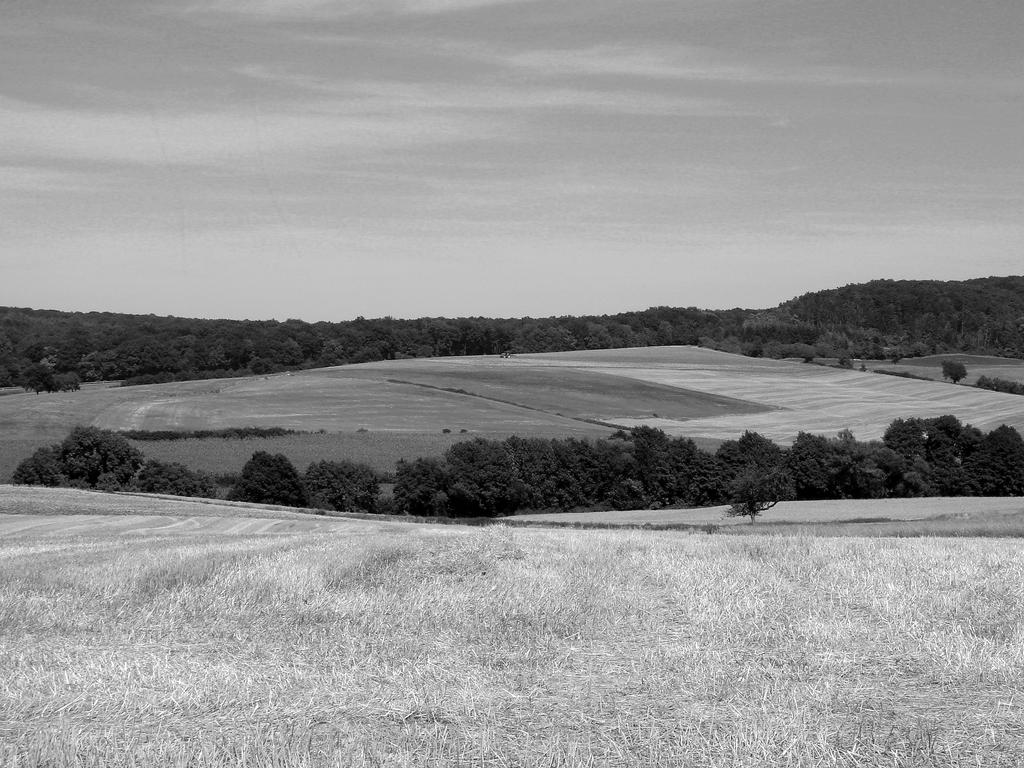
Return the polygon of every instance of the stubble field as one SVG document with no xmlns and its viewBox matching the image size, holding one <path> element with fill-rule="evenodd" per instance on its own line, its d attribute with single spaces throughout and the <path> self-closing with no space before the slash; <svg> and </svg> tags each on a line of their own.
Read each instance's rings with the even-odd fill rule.
<svg viewBox="0 0 1024 768">
<path fill-rule="evenodd" d="M 0 760 L 4 765 L 405 766 L 479 765 L 738 766 L 1016 766 L 1024 743 L 1024 554 L 1014 541 L 988 540 L 818 538 L 492 528 L 472 530 L 361 521 L 331 521 L 331 529 L 285 533 L 220 530 L 85 528 L 78 524 L 0 536 Z"/>
</svg>

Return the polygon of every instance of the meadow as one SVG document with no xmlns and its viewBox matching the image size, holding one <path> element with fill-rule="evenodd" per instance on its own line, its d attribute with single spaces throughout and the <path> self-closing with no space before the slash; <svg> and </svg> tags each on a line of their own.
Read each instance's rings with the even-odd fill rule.
<svg viewBox="0 0 1024 768">
<path fill-rule="evenodd" d="M 505 766 L 1018 766 L 1024 744 L 1024 553 L 1016 542 L 978 539 L 879 539 L 489 528 L 473 529 L 338 519 L 322 530 L 137 528 L 128 508 L 108 526 L 81 526 L 82 516 L 23 514 L 48 526 L 0 535 L 0 764 L 15 766 Z M 159 512 L 161 501 L 148 499 L 148 513 Z"/>
<path fill-rule="evenodd" d="M 879 369 L 900 371 L 920 376 L 926 376 L 937 381 L 943 381 L 942 362 L 949 360 L 963 363 L 968 371 L 963 383 L 973 385 L 982 376 L 1005 379 L 1024 383 L 1024 361 L 1016 359 L 980 355 L 958 354 L 925 356 L 917 358 L 906 358 L 895 364 L 889 361 L 865 361 L 865 366 L 872 370 Z"/>
<path fill-rule="evenodd" d="M 938 382 L 919 381 L 791 362 L 749 358 L 696 347 L 659 347 L 524 355 L 400 360 L 255 377 L 122 388 L 91 386 L 79 392 L 44 394 L 13 393 L 0 397 L 0 481 L 8 478 L 18 462 L 39 447 L 61 440 L 76 423 L 112 429 L 213 429 L 251 426 L 280 427 L 328 434 L 294 435 L 259 444 L 252 440 L 204 440 L 183 444 L 139 444 L 146 454 L 216 473 L 236 472 L 255 449 L 278 448 L 301 466 L 320 458 L 361 460 L 388 472 L 398 459 L 440 454 L 455 441 L 475 436 L 602 437 L 618 428 L 647 424 L 711 447 L 751 429 L 785 445 L 801 431 L 832 435 L 849 428 L 860 439 L 879 438 L 892 419 L 952 414 L 987 431 L 1004 422 L 1024 430 L 1024 414 L 1019 397 Z"/>
</svg>

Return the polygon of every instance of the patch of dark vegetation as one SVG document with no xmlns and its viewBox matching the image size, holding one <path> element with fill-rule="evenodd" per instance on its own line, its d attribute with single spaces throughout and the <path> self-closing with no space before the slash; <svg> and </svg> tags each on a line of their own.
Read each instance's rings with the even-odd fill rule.
<svg viewBox="0 0 1024 768">
<path fill-rule="evenodd" d="M 1002 393 L 1020 395 L 1024 395 L 1024 383 L 997 377 L 990 377 L 982 375 L 978 379 L 975 384 L 976 387 Z"/>
<path fill-rule="evenodd" d="M 925 381 L 934 381 L 936 380 L 929 377 L 911 373 L 910 372 L 879 368 L 877 369 L 873 369 L 873 372 L 878 374 Z"/>
<path fill-rule="evenodd" d="M 270 438 L 302 434 L 314 434 L 307 431 L 289 429 L 278 427 L 235 427 L 213 430 L 124 430 L 117 433 L 127 439 L 139 441 L 169 441 L 193 439 L 247 439 Z"/>
</svg>

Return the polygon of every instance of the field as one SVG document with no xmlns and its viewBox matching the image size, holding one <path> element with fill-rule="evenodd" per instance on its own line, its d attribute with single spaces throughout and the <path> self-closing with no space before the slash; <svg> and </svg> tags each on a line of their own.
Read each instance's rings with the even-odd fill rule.
<svg viewBox="0 0 1024 768">
<path fill-rule="evenodd" d="M 893 370 L 931 378 L 937 381 L 943 381 L 942 362 L 948 360 L 964 363 L 968 373 L 963 383 L 973 385 L 982 376 L 1005 379 L 1024 383 L 1024 361 L 1016 359 L 988 356 L 961 354 L 947 354 L 903 359 L 897 365 L 887 361 L 865 361 L 865 366 L 872 370 L 878 369 Z"/>
<path fill-rule="evenodd" d="M 17 463 L 37 447 L 58 441 L 77 423 L 116 429 L 211 429 L 248 426 L 274 426 L 329 433 L 281 439 L 282 450 L 301 466 L 316 458 L 353 458 L 387 471 L 398 459 L 440 453 L 455 440 L 481 435 L 500 439 L 511 434 L 551 437 L 607 436 L 615 427 L 648 424 L 712 447 L 751 428 L 781 443 L 789 443 L 801 430 L 830 435 L 850 428 L 859 439 L 879 438 L 893 418 L 951 413 L 986 430 L 1005 423 L 1024 429 L 1024 408 L 1019 397 L 937 382 L 917 381 L 790 362 L 747 358 L 695 347 L 662 347 L 494 357 L 441 358 L 382 362 L 261 377 L 119 388 L 93 386 L 80 392 L 43 395 L 16 393 L 0 397 L 0 480 L 9 477 Z M 255 441 L 209 441 L 187 445 L 143 443 L 142 450 L 156 458 L 176 460 L 216 473 L 237 471 L 256 447 Z"/>
<path fill-rule="evenodd" d="M 131 503 L 158 518 L 162 500 L 107 497 L 129 506 L 85 526 L 86 515 L 9 515 L 0 542 L 0 764 L 15 766 L 506 766 L 1018 766 L 1024 738 L 1024 554 L 1016 542 L 974 539 L 875 539 L 492 528 L 470 529 L 334 519 L 322 530 L 195 529 L 136 525 Z M 73 509 L 73 492 L 63 490 L 53 508 Z M 261 511 L 232 508 L 236 520 L 257 519 Z M 40 525 L 13 531 L 12 517 Z M 165 512 L 176 520 L 184 509 L 176 504 Z"/>
<path fill-rule="evenodd" d="M 951 518 L 963 520 L 979 519 L 990 520 L 1008 516 L 1024 516 L 1024 499 L 1016 497 L 994 498 L 959 497 L 951 498 L 863 499 L 859 500 L 793 501 L 782 502 L 759 516 L 757 525 L 783 523 L 804 524 L 853 522 L 869 520 L 878 521 L 914 521 L 938 518 Z M 749 519 L 744 517 L 725 517 L 727 506 L 701 507 L 702 508 L 558 513 L 529 515 L 527 519 L 541 521 L 633 525 L 651 524 L 662 525 L 678 524 L 689 525 L 749 525 Z"/>
</svg>

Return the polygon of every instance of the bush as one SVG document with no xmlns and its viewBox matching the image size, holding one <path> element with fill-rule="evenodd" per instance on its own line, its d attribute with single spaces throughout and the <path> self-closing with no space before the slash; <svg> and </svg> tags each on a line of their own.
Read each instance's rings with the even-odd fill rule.
<svg viewBox="0 0 1024 768">
<path fill-rule="evenodd" d="M 92 427 L 75 427 L 69 435 L 59 446 L 59 458 L 64 474 L 71 484 L 104 490 L 117 490 L 128 486 L 143 463 L 143 455 L 124 438 L 113 432 Z"/>
<path fill-rule="evenodd" d="M 283 454 L 270 454 L 264 451 L 256 451 L 243 468 L 239 480 L 229 495 L 229 499 L 247 502 L 277 504 L 288 506 L 301 507 L 307 505 L 306 494 L 299 474 L 289 459 Z"/>
<path fill-rule="evenodd" d="M 133 488 L 141 492 L 191 497 L 213 498 L 217 496 L 216 484 L 213 478 L 206 473 L 194 471 L 179 463 L 149 460 L 141 469 L 133 484 Z"/>
<path fill-rule="evenodd" d="M 56 487 L 65 485 L 68 479 L 64 473 L 63 466 L 60 459 L 60 445 L 38 448 L 30 457 L 20 462 L 12 475 L 11 482 L 15 484 Z"/>
</svg>

